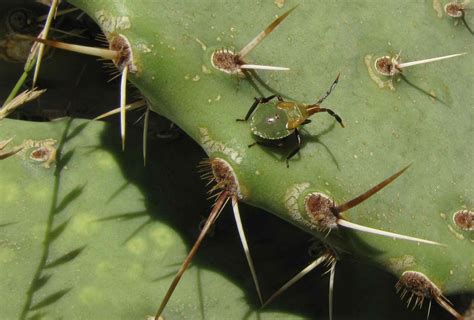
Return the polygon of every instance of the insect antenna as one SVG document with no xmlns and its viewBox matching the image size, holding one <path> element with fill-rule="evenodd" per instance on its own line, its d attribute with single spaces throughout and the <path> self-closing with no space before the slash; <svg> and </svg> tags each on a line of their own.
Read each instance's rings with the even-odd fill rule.
<svg viewBox="0 0 474 320">
<path fill-rule="evenodd" d="M 333 82 L 329 89 L 315 104 L 318 105 L 322 103 L 331 93 L 336 86 L 338 82 L 340 77 L 340 73 L 339 72 L 336 78 Z"/>
<path fill-rule="evenodd" d="M 340 73 L 339 72 L 336 78 L 333 82 L 330 87 L 322 97 L 314 104 L 308 105 L 306 109 L 307 117 L 308 117 L 316 113 L 322 112 L 326 112 L 333 117 L 334 117 L 343 128 L 345 127 L 343 123 L 342 119 L 340 116 L 330 109 L 321 107 L 320 104 L 329 96 L 336 86 L 338 82 L 340 77 Z"/>
</svg>

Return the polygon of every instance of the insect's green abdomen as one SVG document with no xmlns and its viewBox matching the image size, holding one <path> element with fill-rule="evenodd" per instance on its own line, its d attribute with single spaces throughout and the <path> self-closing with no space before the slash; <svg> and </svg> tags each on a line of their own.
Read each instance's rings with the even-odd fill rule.
<svg viewBox="0 0 474 320">
<path fill-rule="evenodd" d="M 278 102 L 274 103 L 268 103 L 260 105 L 252 116 L 250 123 L 250 127 L 253 134 L 264 139 L 273 140 L 281 139 L 286 137 L 293 133 L 294 129 L 287 130 L 287 126 L 288 122 L 302 117 L 301 111 L 296 103 L 290 102 Z"/>
</svg>

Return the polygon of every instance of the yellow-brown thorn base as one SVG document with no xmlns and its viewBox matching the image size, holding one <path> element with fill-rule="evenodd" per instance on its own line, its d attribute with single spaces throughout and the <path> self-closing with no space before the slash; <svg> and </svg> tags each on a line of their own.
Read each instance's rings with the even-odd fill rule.
<svg viewBox="0 0 474 320">
<path fill-rule="evenodd" d="M 333 211 L 335 205 L 334 201 L 327 196 L 321 193 L 309 193 L 305 198 L 305 207 L 306 213 L 310 218 L 312 227 L 319 231 L 323 232 L 337 228 L 337 218 Z"/>
<path fill-rule="evenodd" d="M 242 198 L 238 181 L 237 177 L 234 171 L 227 161 L 220 158 L 203 159 L 198 166 L 199 170 L 201 174 L 201 178 L 208 181 L 207 185 L 213 184 L 208 193 L 212 195 L 211 197 L 215 197 L 219 195 L 223 191 L 227 191 L 230 196 L 235 196 L 239 199 Z"/>
<path fill-rule="evenodd" d="M 134 64 L 133 57 L 132 47 L 130 43 L 126 37 L 122 35 L 118 34 L 109 34 L 109 49 L 119 52 L 118 57 L 114 61 L 115 65 L 120 69 L 118 70 L 123 70 L 127 65 L 129 73 L 135 73 L 138 71 L 136 65 Z"/>
<path fill-rule="evenodd" d="M 414 297 L 415 299 L 412 310 L 418 306 L 421 308 L 425 298 L 428 299 L 433 299 L 444 309 L 459 320 L 465 319 L 451 306 L 451 304 L 447 298 L 443 296 L 442 292 L 427 276 L 420 272 L 414 271 L 405 271 L 401 276 L 395 287 L 396 287 L 397 293 L 400 293 L 402 301 L 407 295 L 407 307 L 409 307 Z"/>
<path fill-rule="evenodd" d="M 229 74 L 236 74 L 243 75 L 241 67 L 244 62 L 240 58 L 235 52 L 229 49 L 223 49 L 225 48 L 214 51 L 211 56 L 211 63 L 213 67 L 219 70 Z"/>
</svg>

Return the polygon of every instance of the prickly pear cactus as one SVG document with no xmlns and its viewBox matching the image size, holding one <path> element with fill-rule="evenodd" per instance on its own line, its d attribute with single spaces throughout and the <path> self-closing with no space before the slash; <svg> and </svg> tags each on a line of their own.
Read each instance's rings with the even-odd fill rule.
<svg viewBox="0 0 474 320">
<path fill-rule="evenodd" d="M 258 73 L 263 80 L 222 72 L 211 59 L 216 52 L 238 52 L 276 17 L 298 3 L 286 1 L 267 2 L 243 1 L 198 2 L 92 1 L 72 0 L 73 4 L 85 11 L 98 22 L 115 50 L 125 47 L 127 62 L 118 66 L 130 72 L 129 79 L 145 97 L 152 110 L 170 119 L 200 144 L 210 158 L 224 160 L 235 175 L 237 188 L 232 189 L 239 200 L 273 213 L 333 247 L 342 261 L 347 258 L 375 264 L 398 278 L 397 289 L 417 305 L 424 299 L 433 299 L 458 318 L 461 318 L 443 296 L 474 291 L 474 265 L 472 225 L 473 205 L 472 164 L 473 148 L 468 139 L 473 135 L 472 111 L 468 104 L 474 97 L 470 82 L 474 75 L 472 54 L 443 61 L 402 69 L 403 75 L 384 75 L 378 72 L 377 57 L 399 55 L 402 62 L 472 51 L 474 39 L 462 23 L 446 15 L 441 2 L 382 2 L 365 1 L 332 3 L 303 2 L 245 58 L 245 63 L 289 67 L 291 71 Z M 338 113 L 346 126 L 342 128 L 329 116 L 319 113 L 301 131 L 302 147 L 298 155 L 289 160 L 289 169 L 285 164 L 285 157 L 291 149 L 279 149 L 262 146 L 247 147 L 255 141 L 248 124 L 234 121 L 244 117 L 256 97 L 280 94 L 287 100 L 313 104 L 327 89 L 340 71 L 339 84 L 323 104 Z M 334 218 L 369 227 L 437 242 L 443 245 L 429 245 L 354 231 L 339 226 L 329 234 L 317 225 L 318 205 L 311 207 L 312 194 L 340 206 L 361 194 L 408 164 L 410 168 L 375 195 Z M 164 314 L 165 318 L 180 306 L 180 301 L 172 299 Z M 464 19 L 469 22 L 469 10 Z"/>
<path fill-rule="evenodd" d="M 133 129 L 128 132 L 128 152 L 122 153 L 116 127 L 82 120 L 64 120 L 47 123 L 35 123 L 5 119 L 0 124 L 1 138 L 14 137 L 4 151 L 24 147 L 13 156 L 0 162 L 1 191 L 2 195 L 0 229 L 0 261 L 3 271 L 0 275 L 0 313 L 3 319 L 56 319 L 61 317 L 75 319 L 143 318 L 154 311 L 177 268 L 197 234 L 200 221 L 206 216 L 208 208 L 203 184 L 194 166 L 204 155 L 190 139 L 182 139 L 169 143 L 158 143 L 159 148 L 149 151 L 148 160 L 155 165 L 145 168 L 141 167 L 141 137 Z M 168 318 L 188 318 L 219 319 L 224 314 L 230 318 L 293 319 L 327 319 L 327 281 L 316 271 L 290 293 L 291 298 L 283 297 L 264 310 L 260 310 L 229 212 L 224 210 L 224 215 L 194 261 L 166 311 Z M 247 227 L 256 264 L 267 275 L 260 280 L 267 293 L 275 289 L 308 261 L 308 235 L 277 219 L 246 205 Z M 375 268 L 362 264 L 341 262 L 338 266 L 335 307 L 339 316 L 345 315 L 355 319 L 375 319 L 382 316 L 387 319 L 415 317 L 397 300 L 392 288 L 393 278 Z M 375 304 L 370 309 L 360 310 L 361 304 Z M 352 290 L 343 290 L 342 283 L 350 283 Z M 274 238 L 275 232 L 283 238 Z"/>
<path fill-rule="evenodd" d="M 14 137 L 5 150 L 23 147 L 19 153 L 1 162 L 1 176 L 2 212 L 0 223 L 0 262 L 2 266 L 0 298 L 1 319 L 50 319 L 65 318 L 78 319 L 143 318 L 154 311 L 157 300 L 154 296 L 166 285 L 185 252 L 187 239 L 179 233 L 197 234 L 200 217 L 207 209 L 201 182 L 195 171 L 195 164 L 203 155 L 188 139 L 172 144 L 162 144 L 159 152 L 149 152 L 149 160 L 161 163 L 149 171 L 135 164 L 141 162 L 139 141 L 141 137 L 129 132 L 129 141 L 138 147 L 131 147 L 126 155 L 122 154 L 116 135 L 116 129 L 101 123 L 78 120 L 63 120 L 50 123 L 31 123 L 6 119 L 0 123 L 1 137 L 8 136 Z M 221 311 L 212 293 L 226 288 L 229 301 L 235 302 L 229 312 L 236 314 L 245 314 L 249 307 L 241 288 L 233 283 L 238 275 L 231 271 L 221 274 L 203 260 L 191 268 L 189 277 L 195 279 L 185 287 L 188 294 L 180 298 L 183 307 L 170 310 L 174 317 L 184 318 L 191 314 L 202 314 L 216 318 Z M 214 256 L 225 257 L 226 248 L 219 245 L 210 246 Z M 199 197 L 190 197 L 190 201 L 179 201 L 172 196 L 179 194 L 203 194 Z M 182 152 L 187 152 L 189 161 L 181 161 L 179 167 L 170 167 Z M 227 260 L 236 266 L 242 265 L 239 258 Z M 177 214 L 180 212 L 198 212 L 192 217 Z M 155 185 L 155 179 L 165 183 L 166 187 Z M 184 179 L 188 182 L 186 186 L 175 183 Z M 193 303 L 197 299 L 202 299 L 202 305 Z"/>
</svg>

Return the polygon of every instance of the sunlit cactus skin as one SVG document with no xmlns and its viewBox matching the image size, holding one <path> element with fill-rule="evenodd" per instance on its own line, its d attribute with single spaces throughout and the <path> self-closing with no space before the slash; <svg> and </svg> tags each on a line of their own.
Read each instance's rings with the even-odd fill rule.
<svg viewBox="0 0 474 320">
<path fill-rule="evenodd" d="M 258 3 L 254 1 L 222 1 L 209 3 L 184 1 L 169 3 L 103 0 L 99 1 L 72 0 L 74 4 L 93 17 L 110 40 L 119 35 L 125 37 L 132 47 L 135 70 L 128 78 L 141 92 L 153 111 L 173 121 L 198 143 L 210 158 L 222 158 L 232 166 L 238 178 L 242 201 L 274 214 L 330 245 L 351 258 L 377 265 L 398 278 L 406 272 L 422 273 L 445 295 L 474 292 L 474 262 L 472 229 L 459 227 L 452 216 L 459 211 L 473 212 L 474 196 L 472 159 L 473 147 L 468 141 L 474 132 L 470 103 L 474 98 L 471 79 L 474 75 L 473 54 L 405 69 L 402 76 L 388 77 L 377 73 L 373 65 L 378 57 L 401 54 L 403 62 L 472 51 L 473 36 L 464 28 L 446 16 L 438 2 L 408 3 L 361 1 L 356 5 L 348 2 L 334 3 L 302 2 L 262 43 L 246 56 L 246 63 L 290 67 L 289 71 L 257 71 L 273 92 L 245 76 L 230 75 L 213 67 L 211 59 L 213 51 L 226 48 L 238 51 L 275 18 L 298 3 L 293 1 Z M 345 122 L 343 130 L 331 116 L 315 115 L 302 131 L 303 143 L 299 154 L 289 160 L 289 169 L 284 160 L 292 148 L 247 147 L 255 141 L 248 124 L 234 121 L 244 116 L 256 98 L 278 93 L 287 100 L 310 104 L 318 100 L 339 71 L 341 76 L 337 87 L 325 101 L 325 106 L 334 109 Z M 446 246 L 436 246 L 388 238 L 340 228 L 327 235 L 309 222 L 305 209 L 307 194 L 322 193 L 339 205 L 359 195 L 408 164 L 410 168 L 395 181 L 359 205 L 341 214 L 344 219 L 361 225 L 438 242 Z M 252 86 L 252 81 L 260 88 L 260 93 Z"/>
</svg>

